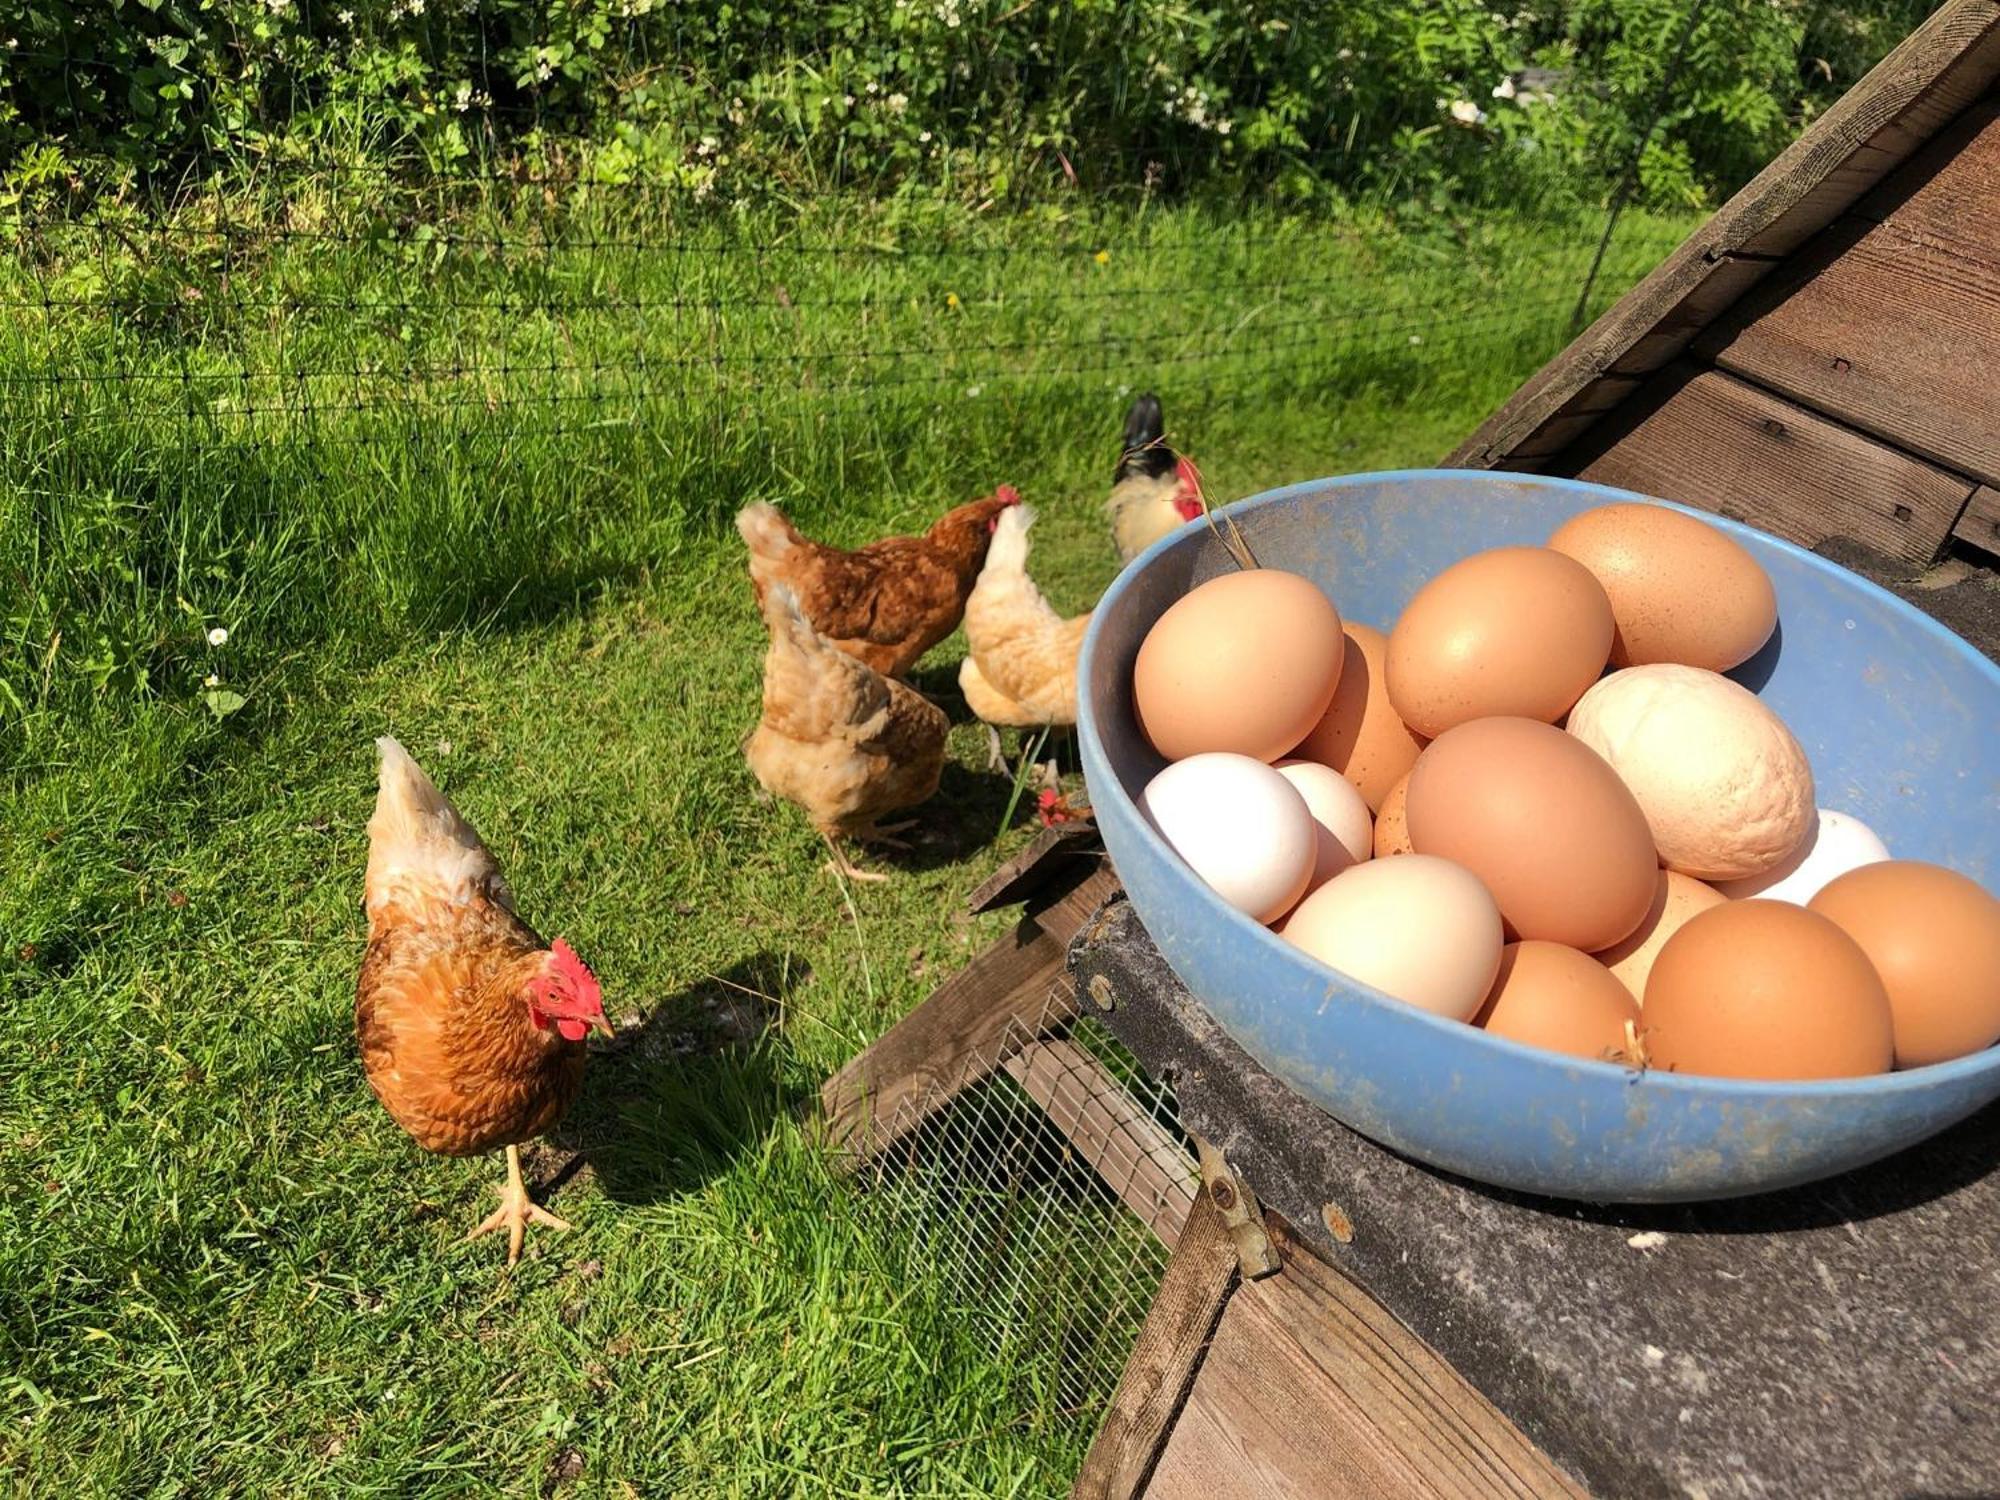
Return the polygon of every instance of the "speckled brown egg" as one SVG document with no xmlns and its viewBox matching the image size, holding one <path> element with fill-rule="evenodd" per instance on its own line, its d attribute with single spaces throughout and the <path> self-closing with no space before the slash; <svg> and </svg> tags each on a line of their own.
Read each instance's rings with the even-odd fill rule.
<svg viewBox="0 0 2000 1500">
<path fill-rule="evenodd" d="M 1434 737 L 1459 724 L 1491 716 L 1523 717 L 1551 724 L 1561 718 L 1604 669 L 1615 630 L 1610 601 L 1596 578 L 1577 560 L 1543 547 L 1504 547 L 1470 556 L 1437 575 L 1415 595 L 1390 634 L 1386 657 L 1386 681 L 1389 701 L 1402 721 L 1419 734 Z"/>
<path fill-rule="evenodd" d="M 1643 1039 L 1652 1066 L 1684 1073 L 1759 1079 L 1810 1079 L 1864 1076 L 1889 1071 L 1894 1055 L 1891 1006 L 1882 980 L 1860 946 L 1827 917 L 1787 902 L 1752 899 L 1725 903 L 1692 917 L 1663 947 L 1646 984 Z"/>
<path fill-rule="evenodd" d="M 1810 900 L 1808 909 L 1833 921 L 1864 950 L 1884 983 L 1892 1009 L 1897 1067 L 1906 1068 L 1941 1062 L 1980 1051 L 2000 1040 L 2000 903 L 1968 877 L 1939 866 L 1912 861 L 1885 861 L 1860 867 L 1831 881 Z"/>
<path fill-rule="evenodd" d="M 1645 916 L 1656 888 L 1657 859 L 1644 814 L 1610 765 L 1575 738 L 1547 724 L 1523 718 L 1486 718 L 1448 730 L 1425 749 L 1411 773 L 1407 795 L 1408 834 L 1417 854 L 1441 856 L 1473 871 L 1489 888 L 1513 938 L 1548 940 L 1591 952 L 1624 940 Z"/>
<path fill-rule="evenodd" d="M 1609 660 L 1616 667 L 1665 662 L 1726 671 L 1754 655 L 1770 636 L 1777 619 L 1776 595 L 1768 575 L 1747 550 L 1719 529 L 1682 512 L 1658 505 L 1620 503 L 1594 508 L 1570 519 L 1551 536 L 1547 546 L 1580 562 L 1597 578 L 1609 597 L 1616 627 Z"/>
<path fill-rule="evenodd" d="M 1342 622 L 1332 601 L 1306 577 L 1280 570 L 1260 567 L 1222 575 L 1194 588 L 1162 613 L 1142 642 L 1134 668 L 1134 702 L 1141 730 L 1156 750 L 1170 762 L 1207 752 L 1229 752 L 1271 762 L 1287 754 L 1322 719 L 1340 678 L 1345 645 Z"/>
<path fill-rule="evenodd" d="M 1568 1055 L 1610 1061 L 1627 1056 L 1627 1024 L 1636 1028 L 1641 1012 L 1627 990 L 1602 963 L 1574 949 L 1545 941 L 1522 941 L 1505 946 L 1493 987 L 1472 1023 L 1495 1035 Z"/>
<path fill-rule="evenodd" d="M 1426 741 L 1403 723 L 1388 700 L 1386 681 L 1387 636 L 1371 627 L 1350 622 L 1345 626 L 1346 644 L 1340 678 L 1333 700 L 1320 721 L 1293 754 L 1339 771 L 1360 790 L 1371 812 L 1379 812 L 1391 787 L 1409 772 Z"/>
<path fill-rule="evenodd" d="M 1373 848 L 1374 858 L 1414 853 L 1409 837 L 1407 819 L 1407 799 L 1409 776 L 1405 775 L 1397 781 L 1386 795 L 1374 825 Z"/>
</svg>

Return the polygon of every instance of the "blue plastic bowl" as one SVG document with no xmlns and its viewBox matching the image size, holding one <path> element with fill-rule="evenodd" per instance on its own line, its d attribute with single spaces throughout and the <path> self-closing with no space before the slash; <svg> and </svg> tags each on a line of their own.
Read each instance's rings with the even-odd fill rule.
<svg viewBox="0 0 2000 1500">
<path fill-rule="evenodd" d="M 1600 1202 L 1673 1202 L 1744 1195 L 1819 1179 L 1885 1157 L 1955 1123 L 2000 1095 L 2000 1048 L 1941 1065 L 1856 1080 L 1780 1083 L 1645 1072 L 1543 1052 L 1419 1010 L 1333 971 L 1221 902 L 1164 843 L 1134 805 L 1161 762 L 1135 727 L 1130 673 L 1146 630 L 1188 588 L 1235 566 L 1206 526 L 1188 526 L 1151 548 L 1119 577 L 1098 605 L 1082 654 L 1081 752 L 1097 822 L 1136 913 L 1177 975 L 1251 1055 L 1314 1104 L 1383 1145 L 1436 1167 L 1512 1190 Z M 2000 670 L 1930 618 L 1840 567 L 1742 525 L 1695 512 L 1745 545 L 1770 573 L 1779 600 L 1779 636 L 1736 673 L 1782 716 L 1811 756 L 1821 804 L 1856 815 L 1880 833 L 1896 856 L 1943 863 L 1993 888 L 2000 845 Z M 1648 498 L 1568 480 L 1447 470 L 1362 475 L 1297 485 L 1227 508 L 1262 563 L 1311 576 L 1350 620 L 1387 628 L 1423 582 L 1464 556 L 1499 544 L 1541 544 L 1566 517 L 1607 502 Z"/>
</svg>

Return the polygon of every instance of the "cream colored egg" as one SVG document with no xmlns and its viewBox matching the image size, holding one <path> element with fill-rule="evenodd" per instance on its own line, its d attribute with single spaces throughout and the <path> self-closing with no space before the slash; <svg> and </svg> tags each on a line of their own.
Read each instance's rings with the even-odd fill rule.
<svg viewBox="0 0 2000 1500">
<path fill-rule="evenodd" d="M 1282 925 L 1280 934 L 1303 950 L 1351 978 L 1418 1007 L 1462 1022 L 1476 1014 L 1490 989 L 1500 961 L 1502 938 L 1499 910 L 1476 875 L 1444 859 L 1414 854 L 1353 866 L 1310 894 Z"/>
<path fill-rule="evenodd" d="M 1813 775 L 1803 749 L 1775 713 L 1745 687 L 1714 672 L 1672 663 L 1627 668 L 1601 679 L 1578 699 L 1568 718 L 1567 730 L 1609 762 L 1641 805 L 1663 865 L 1710 882 L 1764 874 L 1787 857 L 1811 829 L 1815 817 Z"/>
<path fill-rule="evenodd" d="M 1333 768 L 1307 760 L 1284 760 L 1274 768 L 1299 791 L 1313 817 L 1317 830 L 1316 861 L 1307 889 L 1314 889 L 1350 866 L 1370 858 L 1374 831 L 1366 803 L 1357 787 Z"/>
</svg>

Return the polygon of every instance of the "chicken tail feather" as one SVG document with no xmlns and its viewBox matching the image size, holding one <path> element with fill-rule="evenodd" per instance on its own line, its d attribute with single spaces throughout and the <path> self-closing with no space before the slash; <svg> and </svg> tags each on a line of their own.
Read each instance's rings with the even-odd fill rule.
<svg viewBox="0 0 2000 1500">
<path fill-rule="evenodd" d="M 377 803 L 368 825 L 370 848 L 364 900 L 371 911 L 411 884 L 460 902 L 481 893 L 511 906 L 511 898 L 495 860 L 471 825 L 395 738 L 385 735 L 375 740 L 379 758 Z"/>
<path fill-rule="evenodd" d="M 988 550 L 985 568 L 1002 573 L 1019 573 L 1025 570 L 1029 549 L 1028 534 L 1035 517 L 1033 506 L 1018 504 L 1001 512 Z"/>
</svg>

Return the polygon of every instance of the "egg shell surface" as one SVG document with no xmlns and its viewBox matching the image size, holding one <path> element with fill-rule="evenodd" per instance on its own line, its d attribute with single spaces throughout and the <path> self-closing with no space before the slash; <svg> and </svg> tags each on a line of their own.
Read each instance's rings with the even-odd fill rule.
<svg viewBox="0 0 2000 1500">
<path fill-rule="evenodd" d="M 1551 723 L 1561 718 L 1604 669 L 1614 632 L 1612 608 L 1603 587 L 1581 562 L 1546 548 L 1515 546 L 1475 553 L 1444 570 L 1417 592 L 1391 631 L 1385 659 L 1389 701 L 1404 724 L 1421 735 L 1434 738 L 1455 725 L 1488 716 L 1518 716 Z"/>
<path fill-rule="evenodd" d="M 1351 781 L 1361 792 L 1371 813 L 1378 812 L 1390 788 L 1408 772 L 1425 742 L 1398 717 L 1388 698 L 1386 679 L 1387 636 L 1373 628 L 1348 621 L 1341 674 L 1334 696 L 1321 720 L 1293 752 L 1298 758 L 1330 766 Z"/>
<path fill-rule="evenodd" d="M 1533 719 L 1495 716 L 1448 729 L 1427 747 L 1411 772 L 1407 797 L 1408 832 L 1417 853 L 1443 856 L 1472 870 L 1490 889 L 1513 937 L 1551 941 L 1590 952 L 1623 940 L 1639 925 L 1655 893 L 1658 863 L 1645 817 L 1631 793 L 1602 759 L 1570 734 Z"/>
<path fill-rule="evenodd" d="M 1141 730 L 1155 749 L 1169 761 L 1207 752 L 1232 752 L 1271 762 L 1288 753 L 1321 720 L 1337 689 L 1346 642 L 1335 605 L 1309 579 L 1276 569 L 1258 567 L 1218 576 L 1189 591 L 1160 615 L 1141 644 L 1134 668 L 1134 701 Z"/>
<path fill-rule="evenodd" d="M 1473 1023 L 1492 1034 L 1568 1055 L 1607 1061 L 1620 1060 L 1625 1054 L 1627 1024 L 1637 1025 L 1641 1011 L 1624 985 L 1602 964 L 1586 954 L 1560 944 L 1531 940 L 1505 946 L 1494 984 Z"/>
<path fill-rule="evenodd" d="M 1467 1020 L 1481 1007 L 1499 963 L 1502 940 L 1499 912 L 1478 877 L 1449 861 L 1415 854 L 1356 865 L 1325 884 L 1300 903 L 1278 930 L 1286 940 L 1350 977 L 1415 1006 L 1458 1020 Z"/>
<path fill-rule="evenodd" d="M 1608 595 L 1616 626 L 1609 659 L 1616 668 L 1669 661 L 1724 672 L 1753 656 L 1769 638 L 1777 620 L 1776 594 L 1769 577 L 1748 550 L 1719 530 L 1690 515 L 1663 506 L 1617 502 L 1584 512 L 1564 523 L 1550 538 L 1547 546 L 1579 561 L 1594 574 Z"/>
<path fill-rule="evenodd" d="M 1883 982 L 1863 949 L 1830 919 L 1788 902 L 1753 899 L 1729 902 L 1694 916 L 1665 944 L 1648 977 L 1644 1008 L 1644 1040 L 1652 1066 L 1689 1074 L 1764 1079 L 1813 1079 L 1863 1076 L 1889 1071 L 1894 1055 L 1891 1006 Z"/>
<path fill-rule="evenodd" d="M 1141 810 L 1178 854 L 1225 902 L 1259 922 L 1271 922 L 1297 902 L 1312 873 L 1317 850 L 1316 826 L 1304 799 L 1290 781 L 1258 759 L 1224 752 L 1195 755 L 1166 767 L 1150 781 L 1138 802 Z"/>
<path fill-rule="evenodd" d="M 1759 875 L 1720 883 L 1717 888 L 1729 899 L 1765 898 L 1805 905 L 1829 882 L 1855 868 L 1890 859 L 1889 851 L 1880 838 L 1860 820 L 1832 809 L 1817 809 L 1814 824 L 1795 849 L 1771 869 Z"/>
<path fill-rule="evenodd" d="M 2000 1040 L 2000 902 L 1967 877 L 1939 866 L 1910 860 L 1868 864 L 1834 879 L 1811 899 L 1810 910 L 1833 921 L 1864 950 L 1885 985 L 1892 1010 L 1896 1067 L 1907 1068 L 1947 1061 L 1981 1051 Z"/>
<path fill-rule="evenodd" d="M 1316 860 L 1306 889 L 1312 890 L 1345 869 L 1372 856 L 1373 829 L 1369 811 L 1359 790 L 1336 770 L 1308 760 L 1287 760 L 1279 761 L 1274 768 L 1301 793 L 1316 826 Z"/>
<path fill-rule="evenodd" d="M 1614 672 L 1591 687 L 1569 713 L 1568 732 L 1609 762 L 1642 807 L 1664 865 L 1711 883 L 1756 876 L 1775 867 L 1797 848 L 1815 822 L 1813 775 L 1804 751 L 1777 715 L 1745 687 L 1716 673 L 1676 664 L 1652 664 Z"/>
<path fill-rule="evenodd" d="M 1594 955 L 1627 989 L 1636 1002 L 1643 1002 L 1646 980 L 1661 949 L 1679 928 L 1698 913 L 1723 904 L 1728 899 L 1714 888 L 1677 871 L 1659 870 L 1653 901 L 1636 929 L 1619 943 Z"/>
<path fill-rule="evenodd" d="M 1375 823 L 1374 836 L 1374 854 L 1377 858 L 1414 853 L 1409 838 L 1407 820 L 1407 796 L 1409 777 L 1405 776 L 1397 781 L 1385 798 Z"/>
</svg>

